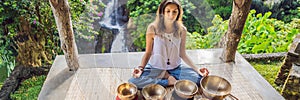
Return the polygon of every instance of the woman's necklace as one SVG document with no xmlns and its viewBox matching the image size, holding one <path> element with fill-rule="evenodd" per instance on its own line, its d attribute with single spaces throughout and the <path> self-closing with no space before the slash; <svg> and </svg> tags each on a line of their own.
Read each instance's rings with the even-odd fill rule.
<svg viewBox="0 0 300 100">
<path fill-rule="evenodd" d="M 172 33 L 168 34 L 169 33 L 164 33 L 168 36 L 164 37 L 167 39 L 165 43 L 166 52 L 167 56 L 167 65 L 170 65 L 170 58 L 172 51 L 172 45 L 169 45 L 171 51 L 169 52 L 168 48 L 168 44 L 172 44 L 172 35 L 171 37 Z M 170 53 L 170 54 L 169 55 L 169 53 Z"/>
</svg>

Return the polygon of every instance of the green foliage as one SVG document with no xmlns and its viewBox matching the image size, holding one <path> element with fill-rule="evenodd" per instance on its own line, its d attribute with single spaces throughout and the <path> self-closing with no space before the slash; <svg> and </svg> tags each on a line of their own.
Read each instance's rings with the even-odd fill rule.
<svg viewBox="0 0 300 100">
<path fill-rule="evenodd" d="M 189 0 L 194 6 L 195 8 L 192 7 L 192 9 L 188 11 L 191 11 L 191 13 L 183 13 L 188 16 L 187 19 L 184 19 L 184 24 L 187 25 L 188 31 L 191 32 L 196 32 L 203 35 L 208 33 L 207 30 L 208 27 L 212 26 L 211 20 L 212 21 L 215 15 L 215 11 L 214 10 L 210 4 L 207 0 Z M 194 16 L 189 16 L 189 14 L 193 15 Z M 190 29 L 191 28 L 193 29 Z"/>
<path fill-rule="evenodd" d="M 15 57 L 20 52 L 19 48 L 25 50 L 27 49 L 16 47 L 17 41 L 27 41 L 28 36 L 35 40 L 36 44 L 41 44 L 35 47 L 41 46 L 43 51 L 48 58 L 50 60 L 54 59 L 57 54 L 64 54 L 60 48 L 60 44 L 59 37 L 55 22 L 50 4 L 48 0 L 35 0 L 31 1 L 25 0 L 18 1 L 14 0 L 7 0 L 0 4 L 0 30 L 1 34 L 0 39 L 5 38 L 7 45 L 5 46 L 1 44 L 1 49 L 6 49 L 0 51 L 2 59 L 6 59 L 8 64 L 13 65 Z M 68 0 L 71 8 L 71 14 L 72 20 L 76 21 L 80 17 L 78 17 L 84 10 L 85 4 L 88 0 L 82 1 L 84 0 Z M 22 27 L 21 27 L 23 23 L 20 22 L 20 18 L 23 18 L 29 22 L 30 33 L 23 33 Z M 7 52 L 12 52 L 13 55 L 6 53 Z M 46 61 L 41 61 L 44 63 L 49 62 L 48 60 Z M 30 53 L 28 49 L 26 53 Z M 4 63 L 0 63 L 1 67 Z M 35 43 L 30 43 L 33 44 Z M 19 63 L 22 61 L 18 62 Z"/>
<path fill-rule="evenodd" d="M 146 45 L 146 31 L 149 24 L 155 19 L 153 15 L 148 14 L 144 14 L 136 17 L 132 17 L 134 23 L 137 27 L 137 29 L 131 33 L 131 37 L 132 37 L 134 42 L 132 42 L 134 43 L 132 44 L 139 48 L 138 49 L 137 51 L 143 51 L 145 49 Z"/>
<path fill-rule="evenodd" d="M 38 42 L 45 45 L 45 50 L 49 56 L 49 57 L 54 57 L 49 59 L 53 59 L 55 57 L 49 55 L 55 55 L 58 53 L 62 53 L 62 51 L 60 50 L 58 33 L 57 33 L 53 15 L 48 1 L 47 0 L 41 1 L 36 0 L 32 1 L 28 1 L 24 0 L 20 1 L 14 1 L 10 0 L 8 1 L 4 1 L 3 5 L 1 2 L 0 11 L 0 15 L 1 13 L 0 20 L 1 18 L 0 32 L 5 34 L 1 34 L 1 37 L 4 37 L 7 41 L 5 42 L 9 44 L 3 49 L 9 50 L 7 52 L 13 52 L 14 55 L 5 55 L 4 59 L 10 59 L 10 57 L 16 58 L 14 56 L 18 55 L 19 51 L 18 49 L 23 49 L 24 51 L 24 48 L 20 48 L 16 47 L 17 41 L 26 41 L 27 36 L 35 36 L 37 37 L 32 39 L 37 40 L 38 36 L 42 36 L 38 39 L 40 40 L 44 43 Z M 21 27 L 23 23 L 20 22 L 21 17 L 30 22 L 29 23 L 30 33 L 23 33 L 22 27 Z M 14 59 L 9 61 L 11 62 L 6 62 L 13 64 Z M 1 51 L 0 50 L 1 54 L 6 52 Z M 5 27 L 7 30 L 7 32 L 5 32 Z"/>
<path fill-rule="evenodd" d="M 285 22 L 290 22 L 295 18 L 299 19 L 300 17 L 300 10 L 299 12 L 300 6 L 300 0 L 283 0 L 279 6 L 278 4 L 278 8 L 276 5 L 273 5 L 273 7 L 271 11 L 273 12 L 272 17 L 274 17 Z"/>
<path fill-rule="evenodd" d="M 37 100 L 39 93 L 41 90 L 43 84 L 46 78 L 47 77 L 43 75 L 41 76 L 37 76 L 37 77 L 35 76 L 22 82 L 21 85 L 18 90 L 14 92 L 14 93 L 10 95 L 13 100 Z"/>
<path fill-rule="evenodd" d="M 288 49 L 289 44 L 292 42 L 296 34 L 300 32 L 299 28 L 292 26 L 293 24 L 298 22 L 293 22 L 285 24 L 285 23 L 279 20 L 273 19 L 269 19 L 271 12 L 268 12 L 263 15 L 261 14 L 255 14 L 255 10 L 251 10 L 246 21 L 241 39 L 238 47 L 238 51 L 241 53 L 255 53 L 253 54 L 262 53 L 267 53 L 282 52 L 286 52 Z"/>
<path fill-rule="evenodd" d="M 280 70 L 280 65 L 281 67 L 282 62 L 278 61 L 260 61 L 256 62 L 250 62 L 253 67 L 269 82 L 273 87 L 274 88 L 279 92 L 281 91 L 282 87 L 278 86 L 274 83 L 277 76 L 278 71 Z"/>
<path fill-rule="evenodd" d="M 184 25 L 188 25 L 187 28 L 188 31 L 191 32 L 197 32 L 201 34 L 205 34 L 205 27 L 208 25 L 210 25 L 210 23 L 206 23 L 206 22 L 211 22 L 206 20 L 211 20 L 206 18 L 209 16 L 209 11 L 206 11 L 205 5 L 204 7 L 202 6 L 205 4 L 199 3 L 203 5 L 197 6 L 197 5 L 199 2 L 200 1 L 190 0 L 180 0 L 184 12 L 183 15 L 183 23 Z M 201 9 L 202 11 L 199 10 Z"/>
<path fill-rule="evenodd" d="M 287 11 L 289 12 L 286 13 L 282 12 L 283 16 L 282 20 L 285 22 L 289 22 L 293 20 L 295 18 L 296 18 L 300 19 L 300 7 L 299 7 L 296 9 L 291 9 Z M 298 5 L 300 6 L 300 4 Z"/>
<path fill-rule="evenodd" d="M 5 70 L 6 74 L 5 76 L 8 77 L 14 68 L 15 66 L 15 56 L 14 58 L 13 53 L 10 49 L 9 51 L 8 49 L 11 43 L 11 39 L 6 37 L 4 37 L 0 35 L 0 69 Z M 1 75 L 3 74 L 5 73 L 1 73 Z"/>
<path fill-rule="evenodd" d="M 7 77 L 7 71 L 5 67 L 1 67 L 3 68 L 0 68 L 0 85 L 3 84 L 4 80 L 5 81 Z M 0 86 L 0 88 L 1 88 L 1 87 Z"/>
<path fill-rule="evenodd" d="M 212 9 L 214 9 L 215 14 L 217 14 L 221 16 L 222 18 L 227 19 L 230 17 L 232 10 L 232 0 L 204 0 L 209 3 L 210 7 L 212 7 Z"/>
<path fill-rule="evenodd" d="M 75 32 L 76 33 L 75 36 L 77 38 L 82 38 L 88 41 L 91 41 L 95 39 L 95 35 L 96 35 L 100 34 L 97 32 L 99 28 L 99 24 L 100 20 L 103 15 L 103 9 L 100 8 L 103 8 L 105 6 L 102 2 L 96 1 L 92 2 L 88 2 L 87 4 L 83 3 L 87 6 L 83 6 L 84 8 L 77 11 L 80 11 L 84 9 L 85 10 L 81 12 L 83 13 L 77 13 L 80 15 L 75 15 L 80 17 L 76 17 L 75 16 L 76 20 L 73 20 Z M 73 13 L 72 16 L 74 15 Z"/>
<path fill-rule="evenodd" d="M 68 0 L 71 11 L 70 10 L 71 14 L 72 22 L 77 21 L 80 19 L 79 15 L 83 13 L 85 12 L 83 11 L 87 10 L 84 8 L 88 5 L 86 4 L 89 4 L 88 0 Z"/>
<path fill-rule="evenodd" d="M 13 56 L 11 56 L 4 55 L 2 56 L 1 57 L 2 61 L 3 59 L 3 63 L 1 63 L 0 68 L 4 66 L 6 67 L 7 77 L 8 77 L 13 70 L 16 64 L 16 63 Z"/>
<path fill-rule="evenodd" d="M 251 10 L 249 14 L 243 30 L 243 35 L 242 33 L 241 39 L 238 46 L 238 52 L 243 53 L 253 54 L 262 53 L 287 52 L 289 44 L 293 41 L 294 37 L 300 32 L 300 28 L 299 25 L 300 21 L 299 19 L 295 19 L 291 22 L 289 23 L 285 23 L 279 20 L 274 19 L 270 19 L 271 12 L 269 12 L 263 15 L 261 14 L 255 14 L 255 10 Z M 223 22 L 221 17 L 216 16 L 212 22 L 213 24 L 214 25 L 209 28 L 208 29 L 208 34 L 203 36 L 201 36 L 194 32 L 193 34 L 189 35 L 192 40 L 190 40 L 191 43 L 197 45 L 189 45 L 188 49 L 189 47 L 190 49 L 207 48 L 211 48 L 216 46 L 220 39 L 225 33 L 227 31 L 228 25 L 228 20 L 224 21 Z"/>
<path fill-rule="evenodd" d="M 155 16 L 156 10 L 157 10 L 160 3 L 160 1 L 156 0 L 128 0 L 127 5 L 127 6 L 130 11 L 130 17 L 137 17 L 144 14 L 154 14 Z"/>
<path fill-rule="evenodd" d="M 7 62 L 3 62 L 5 61 L 1 58 L 3 57 L 1 56 L 6 57 L 7 54 L 5 54 L 10 52 L 8 50 L 4 50 L 7 52 L 1 51 L 5 49 L 7 45 L 3 44 L 3 40 L 1 38 L 0 40 L 0 89 L 2 85 L 6 78 L 8 77 L 9 73 L 7 71 L 7 64 L 6 66 Z M 14 58 L 11 56 L 7 56 L 10 57 L 12 58 L 10 59 Z M 13 61 L 8 61 L 11 62 Z"/>
<path fill-rule="evenodd" d="M 207 29 L 208 31 L 206 35 L 200 35 L 200 34 L 196 32 L 190 33 L 187 34 L 187 39 L 186 48 L 188 49 L 192 49 L 209 48 L 213 48 L 219 44 L 217 43 L 221 40 L 220 39 L 225 33 L 228 27 L 228 20 L 224 22 L 220 15 L 216 15 L 213 20 L 212 22 L 213 24 L 213 26 L 212 26 Z"/>
</svg>

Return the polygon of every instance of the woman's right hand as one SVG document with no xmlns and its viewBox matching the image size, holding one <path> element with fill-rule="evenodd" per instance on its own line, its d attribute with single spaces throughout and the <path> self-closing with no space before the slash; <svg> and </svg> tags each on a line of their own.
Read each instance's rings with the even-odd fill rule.
<svg viewBox="0 0 300 100">
<path fill-rule="evenodd" d="M 201 68 L 199 69 L 200 73 L 199 72 L 200 75 L 206 77 L 204 76 L 208 76 L 209 72 L 207 68 Z"/>
<path fill-rule="evenodd" d="M 141 75 L 143 71 L 141 70 L 143 69 L 138 68 L 134 68 L 133 73 L 132 73 L 134 78 L 139 78 Z"/>
</svg>

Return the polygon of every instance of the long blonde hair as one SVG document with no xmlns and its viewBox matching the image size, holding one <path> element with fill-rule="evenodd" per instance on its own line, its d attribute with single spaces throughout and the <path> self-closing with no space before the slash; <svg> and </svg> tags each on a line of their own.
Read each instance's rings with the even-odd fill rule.
<svg viewBox="0 0 300 100">
<path fill-rule="evenodd" d="M 176 20 L 173 25 L 174 30 L 175 28 L 174 36 L 176 37 L 180 37 L 180 33 L 183 29 L 184 25 L 182 24 L 182 20 L 183 10 L 179 1 L 177 0 L 162 0 L 162 1 L 159 6 L 156 13 L 156 17 L 154 22 L 152 23 L 157 27 L 154 27 L 158 30 L 155 30 L 157 35 L 159 35 L 163 33 L 164 33 L 164 32 L 166 28 L 164 24 L 164 10 L 168 4 L 176 4 L 178 8 L 179 12 L 177 16 Z"/>
</svg>

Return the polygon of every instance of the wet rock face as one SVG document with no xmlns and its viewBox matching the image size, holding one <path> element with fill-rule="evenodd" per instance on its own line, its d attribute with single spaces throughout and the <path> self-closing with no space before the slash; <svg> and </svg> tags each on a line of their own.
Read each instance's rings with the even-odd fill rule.
<svg viewBox="0 0 300 100">
<path fill-rule="evenodd" d="M 125 35 L 128 34 L 127 24 L 129 20 L 129 11 L 127 8 L 126 3 L 127 5 L 127 0 L 102 0 L 100 1 L 107 5 L 106 6 L 103 19 L 99 22 L 100 24 L 100 30 L 99 35 L 97 35 L 95 50 L 95 53 L 108 53 L 113 51 L 122 52 L 127 52 L 127 50 L 126 48 L 128 47 Z M 125 42 L 120 43 L 118 42 L 123 41 Z"/>
<path fill-rule="evenodd" d="M 100 28 L 100 32 L 96 39 L 97 40 L 95 48 L 95 53 L 109 53 L 111 48 L 112 43 L 115 37 L 115 36 L 112 32 L 111 30 L 104 28 Z"/>
</svg>

